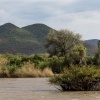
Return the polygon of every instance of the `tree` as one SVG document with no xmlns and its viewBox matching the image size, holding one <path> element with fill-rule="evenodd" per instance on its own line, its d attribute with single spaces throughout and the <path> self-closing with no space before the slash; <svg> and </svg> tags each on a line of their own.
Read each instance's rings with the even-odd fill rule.
<svg viewBox="0 0 100 100">
<path fill-rule="evenodd" d="M 73 57 L 75 61 L 75 58 L 77 62 L 78 60 L 78 63 L 76 63 L 80 65 L 78 66 L 81 66 L 85 64 L 86 51 L 86 48 L 82 45 L 80 45 L 76 47 L 73 49 Z"/>
<path fill-rule="evenodd" d="M 86 59 L 85 61 L 86 53 L 86 49 L 82 44 L 78 46 L 77 46 L 71 50 L 71 52 L 67 59 L 69 59 L 70 60 L 69 67 L 72 65 L 79 65 L 80 67 L 86 64 Z M 65 60 L 66 60 L 66 59 L 65 58 Z"/>
<path fill-rule="evenodd" d="M 51 56 L 55 55 L 60 56 L 65 56 L 69 54 L 72 49 L 76 46 L 80 44 L 80 40 L 81 36 L 80 34 L 76 34 L 73 32 L 69 30 L 65 30 L 55 31 L 54 30 L 50 31 L 50 32 L 46 38 L 46 43 L 47 41 L 46 45 L 45 45 L 48 51 L 47 51 Z"/>
</svg>

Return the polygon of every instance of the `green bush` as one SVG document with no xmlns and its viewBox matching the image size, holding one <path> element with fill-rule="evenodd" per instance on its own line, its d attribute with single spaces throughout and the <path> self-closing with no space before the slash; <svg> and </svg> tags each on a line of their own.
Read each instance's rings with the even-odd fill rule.
<svg viewBox="0 0 100 100">
<path fill-rule="evenodd" d="M 86 56 L 85 58 L 87 66 L 88 65 L 93 65 L 94 63 L 94 57 L 92 56 Z"/>
<path fill-rule="evenodd" d="M 38 61 L 38 64 L 36 65 L 37 67 L 38 68 L 43 70 L 44 69 L 48 67 L 55 73 L 61 73 L 64 67 L 65 67 L 64 64 L 64 57 L 60 57 L 54 56 L 53 57 L 45 59 L 44 61 Z"/>
<path fill-rule="evenodd" d="M 54 56 L 51 58 L 49 58 L 48 63 L 49 61 L 49 65 L 48 65 L 52 70 L 54 73 L 61 73 L 64 67 L 65 67 L 64 64 L 64 57 L 60 57 Z"/>
<path fill-rule="evenodd" d="M 19 66 L 22 62 L 21 63 L 22 59 L 20 56 L 17 55 L 7 54 L 5 56 L 8 61 L 8 65 L 12 66 L 13 65 Z"/>
<path fill-rule="evenodd" d="M 81 90 L 79 91 L 84 90 L 93 90 L 93 88 L 99 81 L 100 83 L 100 69 L 96 69 L 95 67 L 72 67 L 68 69 L 63 70 L 65 71 L 60 75 L 55 76 L 50 79 L 50 82 L 58 85 L 61 86 L 64 91 L 70 90 L 74 90 L 76 91 Z"/>
<path fill-rule="evenodd" d="M 48 67 L 49 67 L 49 64 L 48 59 L 47 61 L 43 61 L 39 62 L 36 68 L 43 70 Z"/>
</svg>

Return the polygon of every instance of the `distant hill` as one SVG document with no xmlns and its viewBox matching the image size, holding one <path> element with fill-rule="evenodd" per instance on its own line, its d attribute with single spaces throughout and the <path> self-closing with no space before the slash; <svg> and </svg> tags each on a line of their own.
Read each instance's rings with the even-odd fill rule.
<svg viewBox="0 0 100 100">
<path fill-rule="evenodd" d="M 0 27 L 0 53 L 11 53 L 15 54 L 20 53 L 27 54 L 38 53 L 42 53 L 46 51 L 44 47 L 44 42 L 45 38 L 44 40 L 45 37 L 52 28 L 51 28 L 46 25 L 42 24 L 35 24 L 31 25 L 21 28 L 18 27 L 10 23 L 7 23 L 1 26 Z"/>
<path fill-rule="evenodd" d="M 97 39 L 89 39 L 91 40 L 86 40 L 84 41 L 84 45 L 87 49 L 87 54 L 90 55 L 94 55 L 97 51 L 97 45 L 99 40 Z"/>
<path fill-rule="evenodd" d="M 48 35 L 46 34 L 48 34 L 50 30 L 51 30 L 53 29 L 47 26 L 48 25 L 40 24 L 35 24 L 27 26 L 26 26 L 21 29 L 23 29 L 27 30 L 27 31 L 32 33 L 35 38 L 40 41 L 44 41 L 44 37 Z"/>
<path fill-rule="evenodd" d="M 0 53 L 6 53 L 19 54 L 17 53 L 27 54 L 29 55 L 35 53 L 45 53 L 46 51 L 45 46 L 44 48 L 45 42 L 45 38 L 49 32 L 51 30 L 55 30 L 50 27 L 44 24 L 35 24 L 26 26 L 21 28 L 12 24 L 13 23 L 7 23 L 5 24 L 0 26 Z M 90 55 L 94 55 L 97 50 L 97 46 L 98 40 L 96 39 L 91 39 L 93 40 L 88 40 L 84 41 L 84 45 L 87 49 L 87 53 Z"/>
<path fill-rule="evenodd" d="M 97 39 L 91 39 L 89 40 L 85 40 L 85 42 L 92 45 L 97 46 L 99 40 Z"/>
<path fill-rule="evenodd" d="M 87 55 L 95 55 L 95 54 L 97 51 L 97 46 L 89 44 L 89 43 L 84 42 L 84 46 L 86 47 L 87 51 Z"/>
</svg>

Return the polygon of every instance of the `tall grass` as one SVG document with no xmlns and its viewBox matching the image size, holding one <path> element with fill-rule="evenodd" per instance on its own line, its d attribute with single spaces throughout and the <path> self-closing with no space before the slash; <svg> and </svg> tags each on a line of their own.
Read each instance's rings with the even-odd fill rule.
<svg viewBox="0 0 100 100">
<path fill-rule="evenodd" d="M 29 64 L 31 63 L 27 64 L 23 66 L 19 69 L 14 72 L 14 76 L 17 77 L 49 77 L 53 76 L 53 73 L 50 68 L 46 68 L 43 70 L 35 68 L 34 69 L 34 64 Z"/>
<path fill-rule="evenodd" d="M 7 54 L 5 55 L 0 55 L 0 77 L 10 77 L 8 78 L 13 77 L 46 77 L 53 76 L 53 73 L 50 68 L 45 67 L 42 69 L 38 67 L 37 68 L 38 62 L 45 60 L 47 57 L 47 55 L 39 55 L 41 56 L 36 55 L 27 57 L 28 56 L 21 55 L 17 55 Z"/>
<path fill-rule="evenodd" d="M 46 68 L 43 70 L 35 68 L 34 63 L 33 63 L 29 61 L 30 62 L 24 62 L 24 64 L 23 64 L 19 67 L 14 65 L 12 66 L 2 66 L 0 69 L 0 77 L 9 77 L 7 78 L 14 77 L 22 78 L 29 77 L 48 77 L 53 76 L 53 73 L 50 68 Z"/>
</svg>

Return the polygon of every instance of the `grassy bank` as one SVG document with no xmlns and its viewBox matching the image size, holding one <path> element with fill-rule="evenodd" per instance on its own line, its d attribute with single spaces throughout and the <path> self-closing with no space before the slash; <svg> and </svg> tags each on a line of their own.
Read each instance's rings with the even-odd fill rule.
<svg viewBox="0 0 100 100">
<path fill-rule="evenodd" d="M 0 55 L 0 75 L 1 79 L 3 76 L 3 78 L 8 77 L 6 78 L 17 77 L 21 78 L 24 77 L 22 78 L 27 77 L 49 77 L 53 76 L 53 72 L 52 71 L 49 67 L 41 68 L 37 67 L 38 61 L 36 58 L 32 59 L 33 56 L 31 57 L 23 55 L 16 55 L 8 54 L 6 55 Z M 32 61 L 33 60 L 35 61 Z"/>
</svg>

